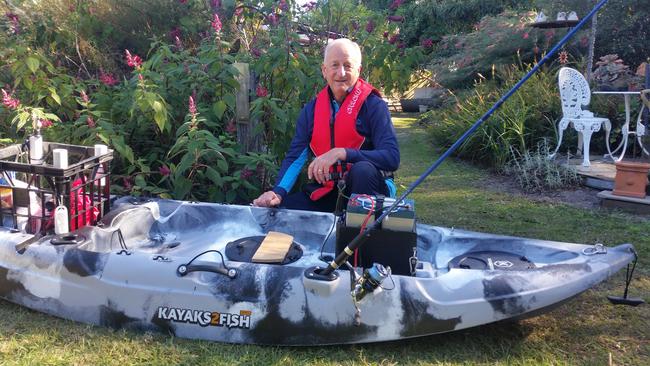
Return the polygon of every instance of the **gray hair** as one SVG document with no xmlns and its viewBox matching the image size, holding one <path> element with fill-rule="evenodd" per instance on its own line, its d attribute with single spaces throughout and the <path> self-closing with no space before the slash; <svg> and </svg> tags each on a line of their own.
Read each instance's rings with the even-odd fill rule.
<svg viewBox="0 0 650 366">
<path fill-rule="evenodd" d="M 338 38 L 340 39 L 329 40 L 325 48 L 324 53 L 323 62 L 327 57 L 328 53 L 330 49 L 336 46 L 343 46 L 347 48 L 350 52 L 352 57 L 358 59 L 359 65 L 360 67 L 362 60 L 362 58 L 360 46 L 355 42 L 349 39 L 345 38 Z"/>
</svg>

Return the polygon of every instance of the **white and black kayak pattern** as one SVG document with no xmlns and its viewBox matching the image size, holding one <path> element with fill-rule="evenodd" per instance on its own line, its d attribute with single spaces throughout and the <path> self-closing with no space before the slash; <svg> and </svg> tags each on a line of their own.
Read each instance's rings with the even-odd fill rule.
<svg viewBox="0 0 650 366">
<path fill-rule="evenodd" d="M 123 198 L 104 219 L 100 227 L 84 227 L 68 237 L 47 236 L 25 246 L 26 234 L 0 229 L 0 296 L 17 304 L 59 317 L 101 326 L 168 332 L 178 337 L 251 344 L 306 345 L 377 342 L 447 332 L 507 319 L 534 315 L 575 296 L 611 276 L 633 260 L 632 245 L 626 244 L 595 251 L 594 246 L 484 234 L 417 224 L 417 264 L 414 276 L 393 274 L 376 290 L 359 302 L 360 322 L 354 323 L 357 310 L 351 296 L 350 270 L 337 270 L 338 278 L 332 281 L 313 280 L 304 275 L 307 268 L 326 265 L 321 255 L 332 256 L 335 246 L 335 216 L 329 214 L 242 206 L 160 200 L 146 202 Z M 294 236 L 295 257 L 280 264 L 252 263 L 225 255 L 227 245 L 246 238 L 263 237 L 270 230 Z M 179 267 L 207 250 L 193 262 L 196 270 L 184 275 L 179 275 Z"/>
</svg>

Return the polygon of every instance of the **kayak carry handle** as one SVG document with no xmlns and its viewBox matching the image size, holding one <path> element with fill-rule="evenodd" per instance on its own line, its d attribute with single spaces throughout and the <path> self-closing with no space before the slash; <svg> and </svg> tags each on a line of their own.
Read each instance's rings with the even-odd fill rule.
<svg viewBox="0 0 650 366">
<path fill-rule="evenodd" d="M 237 275 L 237 270 L 233 268 L 228 268 L 225 263 L 225 260 L 223 255 L 220 251 L 216 250 L 207 250 L 197 255 L 193 258 L 187 263 L 179 266 L 176 271 L 179 276 L 183 277 L 189 273 L 198 271 L 209 272 L 225 275 L 231 279 L 234 279 Z M 220 266 L 213 264 L 191 264 L 194 260 L 203 255 L 212 252 L 214 252 L 220 255 L 222 264 Z"/>
<path fill-rule="evenodd" d="M 192 264 L 188 265 L 184 264 L 177 267 L 177 274 L 182 277 L 192 272 L 197 272 L 201 271 L 206 272 L 210 272 L 224 275 L 232 279 L 236 278 L 237 274 L 236 269 L 232 268 L 228 269 L 218 265 L 210 264 Z"/>
</svg>

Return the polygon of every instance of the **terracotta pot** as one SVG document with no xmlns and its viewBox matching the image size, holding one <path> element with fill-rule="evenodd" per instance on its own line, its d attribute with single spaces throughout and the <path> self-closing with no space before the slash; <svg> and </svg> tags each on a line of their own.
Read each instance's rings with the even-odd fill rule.
<svg viewBox="0 0 650 366">
<path fill-rule="evenodd" d="M 646 187 L 648 183 L 648 173 L 650 169 L 650 163 L 623 161 L 620 162 L 616 162 L 616 174 L 614 182 L 614 187 L 613 194 L 616 195 L 640 198 L 646 198 Z"/>
</svg>

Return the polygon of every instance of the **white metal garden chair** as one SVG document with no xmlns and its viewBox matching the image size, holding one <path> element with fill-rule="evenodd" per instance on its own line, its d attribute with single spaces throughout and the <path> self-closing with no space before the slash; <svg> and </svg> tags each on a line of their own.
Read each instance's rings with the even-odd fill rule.
<svg viewBox="0 0 650 366">
<path fill-rule="evenodd" d="M 591 137 L 592 133 L 597 132 L 603 127 L 606 134 L 605 142 L 609 156 L 612 156 L 609 141 L 609 137 L 611 129 L 611 123 L 608 118 L 595 117 L 593 113 L 583 108 L 589 105 L 591 96 L 591 92 L 588 83 L 582 74 L 576 70 L 568 67 L 562 67 L 559 72 L 558 79 L 563 115 L 558 124 L 558 141 L 556 149 L 548 158 L 554 158 L 562 142 L 564 131 L 570 123 L 579 134 L 578 151 L 582 150 L 583 160 L 582 167 L 590 167 L 589 150 Z"/>
<path fill-rule="evenodd" d="M 646 134 L 646 127 L 643 123 L 644 110 L 647 110 L 647 113 L 650 113 L 650 89 L 646 89 L 641 91 L 640 90 L 640 95 L 642 103 L 641 107 L 636 123 L 636 129 L 635 134 L 638 142 L 643 154 L 650 156 L 650 152 L 647 150 L 643 144 L 643 138 Z"/>
</svg>

